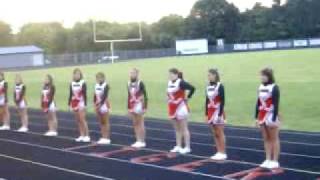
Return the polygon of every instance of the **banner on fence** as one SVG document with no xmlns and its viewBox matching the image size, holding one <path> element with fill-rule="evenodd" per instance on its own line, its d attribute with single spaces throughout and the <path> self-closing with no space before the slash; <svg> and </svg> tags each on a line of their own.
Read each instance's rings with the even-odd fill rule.
<svg viewBox="0 0 320 180">
<path fill-rule="evenodd" d="M 320 46 L 320 38 L 315 38 L 313 39 L 309 39 L 309 45 L 312 46 Z"/>
<path fill-rule="evenodd" d="M 176 43 L 176 53 L 179 55 L 184 55 L 199 54 L 203 54 L 208 53 L 208 40 L 206 39 L 196 39 L 194 40 L 177 40 Z"/>
<path fill-rule="evenodd" d="M 291 48 L 292 46 L 292 41 L 278 41 L 278 47 L 281 48 Z"/>
<path fill-rule="evenodd" d="M 249 47 L 250 50 L 256 50 L 263 49 L 263 43 L 261 42 L 255 42 L 253 43 L 249 43 L 248 47 Z"/>
<path fill-rule="evenodd" d="M 273 49 L 277 48 L 277 42 L 273 41 L 267 41 L 269 42 L 264 42 L 263 45 L 265 49 Z"/>
<path fill-rule="evenodd" d="M 248 44 L 234 44 L 234 50 L 237 51 L 243 51 L 248 50 Z"/>
<path fill-rule="evenodd" d="M 308 41 L 306 40 L 295 40 L 293 41 L 294 43 L 294 47 L 304 47 L 308 46 Z"/>
</svg>

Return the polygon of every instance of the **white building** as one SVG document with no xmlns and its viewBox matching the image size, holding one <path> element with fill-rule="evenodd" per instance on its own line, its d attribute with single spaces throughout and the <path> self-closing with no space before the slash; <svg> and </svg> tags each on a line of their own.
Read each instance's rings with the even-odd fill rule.
<svg viewBox="0 0 320 180">
<path fill-rule="evenodd" d="M 36 46 L 19 46 L 17 47 L 0 47 L 0 69 L 7 68 L 23 67 L 42 66 L 44 65 L 44 50 Z"/>
</svg>

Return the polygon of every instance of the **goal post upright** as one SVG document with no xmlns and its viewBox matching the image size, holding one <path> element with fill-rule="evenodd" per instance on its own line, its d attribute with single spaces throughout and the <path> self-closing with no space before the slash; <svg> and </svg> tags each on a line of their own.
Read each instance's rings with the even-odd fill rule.
<svg viewBox="0 0 320 180">
<path fill-rule="evenodd" d="M 93 25 L 93 38 L 95 43 L 106 43 L 106 44 L 110 43 L 110 50 L 111 56 L 110 58 L 112 63 L 114 63 L 115 59 L 114 50 L 114 45 L 115 43 L 128 42 L 141 42 L 143 41 L 143 37 L 142 32 L 141 22 L 138 23 L 138 30 L 139 36 L 138 38 L 120 39 L 109 40 L 105 39 L 106 40 L 101 39 L 97 39 L 97 32 L 96 21 L 94 20 L 92 21 Z"/>
</svg>

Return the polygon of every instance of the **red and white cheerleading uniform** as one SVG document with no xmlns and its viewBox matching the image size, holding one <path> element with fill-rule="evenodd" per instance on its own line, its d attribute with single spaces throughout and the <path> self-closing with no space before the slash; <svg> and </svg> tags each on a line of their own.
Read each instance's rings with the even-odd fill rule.
<svg viewBox="0 0 320 180">
<path fill-rule="evenodd" d="M 94 102 L 97 107 L 96 108 L 97 113 L 104 114 L 108 113 L 110 110 L 110 104 L 107 98 L 107 94 L 106 93 L 108 86 L 109 85 L 105 82 L 100 84 L 98 82 L 95 86 Z M 100 106 L 97 106 L 98 105 Z"/>
<path fill-rule="evenodd" d="M 7 92 L 6 87 L 7 89 L 6 85 L 6 81 L 4 80 L 0 82 L 0 106 L 3 106 L 7 104 L 7 99 L 6 99 L 7 97 L 6 90 Z"/>
<path fill-rule="evenodd" d="M 56 110 L 56 108 L 54 100 L 54 94 L 55 88 L 50 86 L 45 85 L 42 90 L 41 100 L 41 104 L 42 110 L 46 113 L 51 112 L 55 112 Z"/>
<path fill-rule="evenodd" d="M 259 86 L 258 95 L 257 110 L 256 114 L 258 122 L 260 125 L 265 124 L 269 126 L 278 126 L 280 122 L 279 121 L 278 112 L 277 114 L 278 109 L 279 108 L 274 105 L 277 105 L 278 107 L 278 103 L 276 104 L 275 104 L 273 96 L 273 92 L 276 86 L 277 85 L 273 84 L 263 85 L 263 84 Z M 280 97 L 276 97 L 274 98 L 278 98 Z"/>
<path fill-rule="evenodd" d="M 178 80 L 168 82 L 167 92 L 168 100 L 168 111 L 169 117 L 170 119 L 183 120 L 187 119 L 189 115 L 189 109 L 187 104 L 185 100 L 186 96 L 185 93 L 185 89 L 183 89 L 180 87 L 180 83 L 183 81 L 180 79 L 176 79 Z"/>
<path fill-rule="evenodd" d="M 145 94 L 145 90 L 141 89 L 142 85 L 142 82 L 139 80 L 133 82 L 131 81 L 128 82 L 128 109 L 129 113 L 139 114 L 141 115 L 145 113 L 145 108 L 146 110 L 145 104 L 146 98 L 145 100 L 146 95 Z"/>
<path fill-rule="evenodd" d="M 71 89 L 70 106 L 73 111 L 77 111 L 85 109 L 86 105 L 86 94 L 85 89 L 86 89 L 85 85 L 85 81 L 83 80 L 79 80 L 81 81 L 73 81 L 71 84 Z"/>
<path fill-rule="evenodd" d="M 16 84 L 15 86 L 14 95 L 16 104 L 18 108 L 23 109 L 27 107 L 27 103 L 25 99 L 25 85 L 23 84 Z"/>
<path fill-rule="evenodd" d="M 207 98 L 206 103 L 206 110 L 207 120 L 208 124 L 217 125 L 221 125 L 225 124 L 225 113 L 223 108 L 224 104 L 224 95 L 222 96 L 219 92 L 220 88 L 222 88 L 223 87 L 221 83 L 219 82 L 217 83 L 210 83 L 206 88 L 206 94 Z"/>
</svg>

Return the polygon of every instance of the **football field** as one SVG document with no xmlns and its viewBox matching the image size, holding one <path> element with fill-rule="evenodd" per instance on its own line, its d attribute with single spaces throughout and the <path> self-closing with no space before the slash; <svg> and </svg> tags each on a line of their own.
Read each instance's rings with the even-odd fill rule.
<svg viewBox="0 0 320 180">
<path fill-rule="evenodd" d="M 204 89 L 206 85 L 207 69 L 214 67 L 219 68 L 226 91 L 226 111 L 229 125 L 252 126 L 254 125 L 253 117 L 259 80 L 259 71 L 264 67 L 269 66 L 275 69 L 276 80 L 280 87 L 281 93 L 281 103 L 280 110 L 283 123 L 283 128 L 288 129 L 308 131 L 318 131 L 320 127 L 319 119 L 320 115 L 319 107 L 320 103 L 320 99 L 318 95 L 320 91 L 320 49 L 306 49 L 304 50 L 272 51 L 195 56 L 185 57 L 175 57 L 156 59 L 137 60 L 112 64 L 103 64 L 80 66 L 83 71 L 89 89 L 88 93 L 89 111 L 93 112 L 92 104 L 93 94 L 93 89 L 95 81 L 95 73 L 102 71 L 106 73 L 107 79 L 111 87 L 110 95 L 110 99 L 112 106 L 112 113 L 118 115 L 125 115 L 127 111 L 126 108 L 127 91 L 126 86 L 128 79 L 128 73 L 131 68 L 136 67 L 140 69 L 141 73 L 141 79 L 145 82 L 149 96 L 149 106 L 147 116 L 166 119 L 167 115 L 166 100 L 166 90 L 168 74 L 168 69 L 172 67 L 176 67 L 184 72 L 185 79 L 193 84 L 197 89 L 194 97 L 190 102 L 190 106 L 192 114 L 191 121 L 204 122 Z M 48 73 L 53 75 L 55 79 L 56 89 L 56 100 L 59 110 L 68 110 L 67 104 L 69 89 L 69 83 L 71 80 L 73 67 L 64 67 L 62 68 L 56 68 L 36 70 L 21 71 L 22 76 L 27 86 L 27 98 L 29 106 L 33 108 L 39 108 L 40 104 L 40 93 L 44 76 Z M 12 105 L 12 95 L 14 74 L 18 72 L 7 72 L 6 77 L 9 82 L 10 94 L 10 102 Z"/>
</svg>

